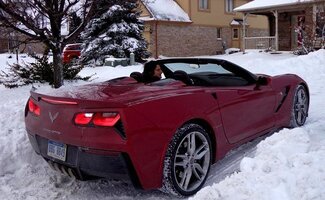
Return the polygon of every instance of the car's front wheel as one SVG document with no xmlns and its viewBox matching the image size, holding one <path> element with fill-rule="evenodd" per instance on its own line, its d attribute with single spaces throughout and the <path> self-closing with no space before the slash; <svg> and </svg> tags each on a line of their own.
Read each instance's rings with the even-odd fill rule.
<svg viewBox="0 0 325 200">
<path fill-rule="evenodd" d="M 162 191 L 170 193 L 179 196 L 189 196 L 195 194 L 204 184 L 208 175 L 212 159 L 211 142 L 207 132 L 200 126 L 196 124 L 187 124 L 177 130 L 171 142 L 170 143 L 164 159 L 163 184 Z"/>
<path fill-rule="evenodd" d="M 293 103 L 291 115 L 290 127 L 294 128 L 295 127 L 303 126 L 308 116 L 309 102 L 309 97 L 306 88 L 302 85 L 298 85 L 295 91 L 294 97 L 293 99 Z"/>
</svg>

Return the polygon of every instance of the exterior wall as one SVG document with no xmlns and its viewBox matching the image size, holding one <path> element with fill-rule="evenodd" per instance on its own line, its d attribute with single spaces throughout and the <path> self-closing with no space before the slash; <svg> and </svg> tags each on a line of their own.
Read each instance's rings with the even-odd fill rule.
<svg viewBox="0 0 325 200">
<path fill-rule="evenodd" d="M 204 25 L 222 27 L 229 27 L 232 20 L 235 19 L 242 19 L 243 15 L 240 13 L 231 12 L 233 13 L 227 13 L 225 10 L 225 0 L 209 0 L 209 10 L 199 10 L 198 0 L 175 0 L 181 6 L 184 11 L 188 13 L 191 19 L 195 25 Z M 247 17 L 251 28 L 264 29 L 268 29 L 267 17 L 262 16 L 252 16 Z M 248 0 L 234 0 L 234 8 L 249 2 Z"/>
<path fill-rule="evenodd" d="M 22 42 L 26 40 L 26 36 L 23 35 L 16 32 L 16 33 L 10 29 L 1 28 L 0 31 L 0 53 L 7 53 L 5 52 L 13 53 L 17 50 L 20 53 L 43 53 L 45 48 L 43 44 L 44 43 L 39 42 L 35 43 L 30 43 L 26 44 Z M 17 49 L 17 45 L 18 45 L 18 49 Z"/>
<path fill-rule="evenodd" d="M 191 13 L 190 2 L 194 0 L 175 0 L 178 4 L 189 16 L 191 19 Z"/>
<path fill-rule="evenodd" d="M 155 25 L 152 26 L 153 32 L 151 35 L 150 48 L 152 51 L 152 55 L 155 57 L 162 55 L 165 56 L 184 56 L 207 55 L 212 55 L 222 51 L 222 40 L 216 38 L 217 32 L 216 27 L 204 26 L 200 26 L 185 24 L 182 25 L 170 23 L 166 23 L 158 22 L 157 29 Z M 156 42 L 156 37 L 158 38 L 157 43 Z"/>
<path fill-rule="evenodd" d="M 150 16 L 151 15 L 149 11 L 147 9 L 140 0 L 138 3 L 138 7 L 141 12 L 141 16 Z"/>
<path fill-rule="evenodd" d="M 154 58 L 160 55 L 167 56 L 186 56 L 209 55 L 223 53 L 224 49 L 234 47 L 240 48 L 241 44 L 241 33 L 242 26 L 231 26 L 230 24 L 233 19 L 242 19 L 242 13 L 227 13 L 225 10 L 225 0 L 209 0 L 209 10 L 199 10 L 199 0 L 175 0 L 184 11 L 188 14 L 192 21 L 192 23 L 173 22 L 161 21 L 146 21 L 144 35 L 148 43 L 148 49 Z M 267 17 L 261 16 L 254 16 L 252 15 L 248 17 L 249 24 L 248 28 L 249 36 L 269 36 Z M 150 16 L 150 13 L 141 2 L 139 8 L 143 10 L 141 16 Z M 239 39 L 232 39 L 232 32 L 233 28 L 239 28 Z M 234 8 L 239 6 L 248 2 L 248 0 L 234 0 Z M 217 28 L 221 30 L 221 37 L 217 39 Z M 156 26 L 158 27 L 156 33 Z"/>
</svg>

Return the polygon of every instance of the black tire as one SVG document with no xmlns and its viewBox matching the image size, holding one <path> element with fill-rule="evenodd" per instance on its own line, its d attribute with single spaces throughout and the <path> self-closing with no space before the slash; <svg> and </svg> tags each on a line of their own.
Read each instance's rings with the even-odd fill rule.
<svg viewBox="0 0 325 200">
<path fill-rule="evenodd" d="M 298 85 L 295 90 L 294 96 L 293 98 L 293 102 L 291 114 L 291 118 L 289 127 L 292 128 L 298 127 L 304 125 L 306 120 L 308 116 L 309 104 L 309 98 L 308 93 L 304 85 Z"/>
<path fill-rule="evenodd" d="M 196 124 L 187 124 L 177 130 L 170 143 L 166 153 L 164 161 L 162 191 L 181 197 L 193 195 L 202 188 L 208 176 L 209 171 L 212 159 L 212 153 L 211 142 L 207 132 L 200 126 Z"/>
</svg>

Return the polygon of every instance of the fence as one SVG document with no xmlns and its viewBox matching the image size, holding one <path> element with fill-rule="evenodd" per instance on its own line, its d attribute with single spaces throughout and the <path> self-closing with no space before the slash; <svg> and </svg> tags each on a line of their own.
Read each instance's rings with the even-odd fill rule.
<svg viewBox="0 0 325 200">
<path fill-rule="evenodd" d="M 276 49 L 275 42 L 275 38 L 274 36 L 270 36 L 268 37 L 245 37 L 244 39 L 245 45 L 245 49 Z"/>
</svg>

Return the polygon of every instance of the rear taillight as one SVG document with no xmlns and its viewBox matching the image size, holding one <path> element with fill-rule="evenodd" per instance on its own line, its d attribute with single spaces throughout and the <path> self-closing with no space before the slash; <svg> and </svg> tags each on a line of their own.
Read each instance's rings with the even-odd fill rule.
<svg viewBox="0 0 325 200">
<path fill-rule="evenodd" d="M 75 124 L 80 125 L 88 125 L 92 124 L 96 126 L 102 126 L 109 127 L 113 126 L 119 121 L 120 117 L 120 116 L 118 113 L 114 112 L 100 112 L 98 113 L 80 113 L 76 114 L 74 120 Z"/>
<path fill-rule="evenodd" d="M 29 99 L 28 103 L 28 107 L 29 111 L 33 113 L 38 116 L 40 116 L 40 111 L 41 113 L 40 107 L 31 99 Z"/>
<path fill-rule="evenodd" d="M 93 120 L 93 123 L 98 126 L 114 126 L 120 118 L 120 115 L 117 113 L 96 113 Z"/>
<path fill-rule="evenodd" d="M 74 120 L 76 124 L 81 125 L 86 125 L 90 123 L 92 119 L 93 115 L 93 113 L 79 113 L 75 116 L 75 120 Z"/>
</svg>

